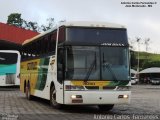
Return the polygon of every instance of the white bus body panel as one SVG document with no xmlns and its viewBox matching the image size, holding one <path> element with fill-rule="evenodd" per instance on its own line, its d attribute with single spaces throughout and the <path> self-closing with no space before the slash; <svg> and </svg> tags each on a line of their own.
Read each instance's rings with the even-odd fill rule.
<svg viewBox="0 0 160 120">
<path fill-rule="evenodd" d="M 56 92 L 56 101 L 61 104 L 63 104 L 63 84 L 61 84 L 58 82 L 57 81 L 57 71 L 56 73 L 57 69 L 57 67 L 56 60 L 54 64 L 55 65 L 52 65 L 50 64 L 52 60 L 55 60 L 55 56 L 51 56 L 48 69 L 48 73 L 47 77 L 46 84 L 43 90 L 35 90 L 35 91 L 34 95 L 38 97 L 44 98 L 45 99 L 50 100 L 50 88 L 51 82 L 53 82 L 55 86 Z"/>
<path fill-rule="evenodd" d="M 89 104 L 93 105 L 106 104 L 119 104 L 128 103 L 126 104 L 130 103 L 131 91 L 112 91 L 114 90 L 110 91 L 109 90 L 107 91 L 65 91 L 65 95 L 64 96 L 65 100 L 65 104 L 74 105 L 78 105 L 82 104 L 82 105 L 84 104 L 89 105 Z M 83 102 L 81 103 L 72 103 L 72 101 L 71 96 L 74 95 L 82 95 Z M 119 95 L 128 95 L 129 97 L 128 99 L 124 98 L 118 98 Z"/>
<path fill-rule="evenodd" d="M 6 75 L 1 75 L 0 78 L 0 86 L 11 86 L 8 84 L 6 84 Z"/>
</svg>

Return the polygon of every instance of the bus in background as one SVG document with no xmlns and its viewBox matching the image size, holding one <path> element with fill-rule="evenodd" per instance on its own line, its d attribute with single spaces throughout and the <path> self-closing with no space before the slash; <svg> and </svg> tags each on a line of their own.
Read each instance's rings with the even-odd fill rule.
<svg viewBox="0 0 160 120">
<path fill-rule="evenodd" d="M 20 76 L 19 78 L 20 72 L 20 53 L 18 51 L 14 50 L 0 50 L 0 86 L 19 86 L 20 84 Z"/>
<path fill-rule="evenodd" d="M 21 78 L 21 82 L 20 87 L 21 91 L 25 92 L 28 99 L 32 99 L 33 96 L 35 96 L 49 100 L 52 106 L 56 108 L 60 108 L 63 104 L 70 105 L 98 105 L 100 110 L 111 110 L 115 104 L 131 103 L 130 102 L 131 95 L 130 88 L 131 85 L 129 77 L 130 73 L 129 62 L 129 46 L 127 36 L 127 31 L 125 27 L 121 25 L 99 22 L 64 22 L 57 27 L 25 41 L 22 46 Z"/>
</svg>

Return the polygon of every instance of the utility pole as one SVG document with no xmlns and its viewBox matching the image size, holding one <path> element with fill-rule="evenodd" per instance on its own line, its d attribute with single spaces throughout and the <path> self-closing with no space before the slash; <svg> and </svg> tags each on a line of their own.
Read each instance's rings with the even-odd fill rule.
<svg viewBox="0 0 160 120">
<path fill-rule="evenodd" d="M 145 39 L 146 51 L 147 53 L 148 51 L 148 49 L 150 38 L 146 38 L 148 39 Z"/>
<path fill-rule="evenodd" d="M 136 38 L 136 40 L 138 44 L 138 62 L 137 71 L 138 77 L 137 75 L 139 81 L 139 57 L 140 45 L 140 41 L 141 39 L 140 38 Z"/>
</svg>

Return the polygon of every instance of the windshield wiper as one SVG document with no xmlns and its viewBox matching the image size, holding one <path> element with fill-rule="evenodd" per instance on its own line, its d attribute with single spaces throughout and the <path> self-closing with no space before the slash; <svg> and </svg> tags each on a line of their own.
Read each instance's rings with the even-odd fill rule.
<svg viewBox="0 0 160 120">
<path fill-rule="evenodd" d="M 117 81 L 117 78 L 111 67 L 109 63 L 104 63 L 103 67 L 104 66 L 106 69 L 107 67 L 107 70 L 111 73 L 113 78 Z"/>
<path fill-rule="evenodd" d="M 96 67 L 96 55 L 95 53 L 95 58 L 90 66 L 88 71 L 84 79 L 84 81 L 87 81 L 89 78 L 91 74 L 94 67 Z"/>
</svg>

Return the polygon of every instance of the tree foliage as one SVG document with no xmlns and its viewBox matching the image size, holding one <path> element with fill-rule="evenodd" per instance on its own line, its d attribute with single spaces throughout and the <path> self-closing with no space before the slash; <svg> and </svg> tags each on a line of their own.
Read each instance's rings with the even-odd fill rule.
<svg viewBox="0 0 160 120">
<path fill-rule="evenodd" d="M 160 67 L 160 62 L 158 61 L 145 61 L 143 65 L 143 69 L 149 68 L 152 67 Z"/>
<path fill-rule="evenodd" d="M 139 56 L 140 54 L 139 63 L 139 69 L 141 70 L 152 67 L 160 67 L 160 63 L 159 58 L 160 60 L 160 55 L 158 54 L 149 53 L 145 52 L 140 52 Z M 136 51 L 130 51 L 131 59 L 130 60 L 131 64 L 131 68 L 136 69 L 137 69 L 138 61 L 138 54 L 137 56 L 138 52 Z M 146 56 L 148 56 L 147 58 L 146 60 Z"/>
<path fill-rule="evenodd" d="M 141 37 L 137 37 L 134 39 L 129 39 L 130 43 L 131 57 L 131 67 L 135 69 L 137 69 L 138 65 L 138 59 L 139 59 L 139 69 L 141 70 L 146 68 L 149 67 L 159 66 L 159 65 L 158 61 L 156 61 L 150 60 L 150 55 L 152 55 L 148 53 L 149 47 L 151 41 L 150 38 L 147 38 L 143 39 L 145 38 L 142 39 Z M 143 45 L 143 50 L 145 47 L 145 51 L 147 52 L 140 52 L 140 47 L 141 49 Z M 135 47 L 137 47 L 137 52 L 135 51 Z M 139 54 L 139 58 L 138 58 L 138 54 Z"/>
<path fill-rule="evenodd" d="M 23 28 L 25 29 L 34 31 L 39 32 L 45 31 L 51 29 L 54 25 L 54 18 L 48 18 L 46 21 L 46 25 L 40 25 L 36 22 L 30 21 L 25 20 L 21 18 L 21 14 L 19 13 L 11 13 L 8 17 L 7 24 L 13 25 L 18 27 Z"/>
<path fill-rule="evenodd" d="M 53 28 L 54 24 L 54 18 L 48 18 L 47 21 L 47 25 L 41 25 L 42 30 L 45 31 L 49 30 L 49 29 Z"/>
<path fill-rule="evenodd" d="M 7 24 L 14 25 L 18 27 L 22 27 L 23 21 L 23 19 L 21 19 L 21 14 L 17 13 L 13 13 L 8 16 Z"/>
<path fill-rule="evenodd" d="M 39 28 L 40 30 L 38 23 L 36 22 L 31 22 L 33 21 L 26 22 L 28 21 L 23 20 L 23 27 L 21 27 L 28 30 L 37 31 L 35 32 L 40 32 L 40 31 Z"/>
</svg>

